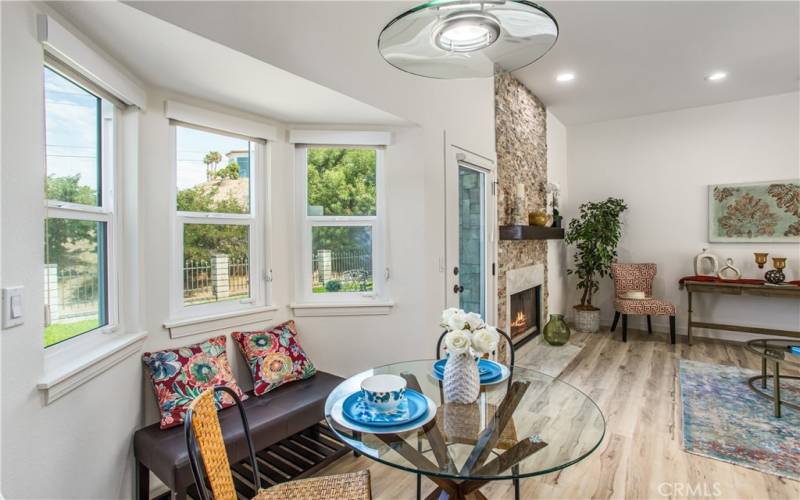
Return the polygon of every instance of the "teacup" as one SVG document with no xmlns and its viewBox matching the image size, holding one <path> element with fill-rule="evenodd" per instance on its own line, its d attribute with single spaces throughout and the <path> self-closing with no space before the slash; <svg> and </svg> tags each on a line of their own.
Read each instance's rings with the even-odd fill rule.
<svg viewBox="0 0 800 500">
<path fill-rule="evenodd" d="M 406 380 L 398 375 L 384 374 L 368 377 L 362 381 L 361 386 L 364 399 L 368 405 L 383 413 L 388 413 L 396 411 L 401 402 L 405 400 Z"/>
</svg>

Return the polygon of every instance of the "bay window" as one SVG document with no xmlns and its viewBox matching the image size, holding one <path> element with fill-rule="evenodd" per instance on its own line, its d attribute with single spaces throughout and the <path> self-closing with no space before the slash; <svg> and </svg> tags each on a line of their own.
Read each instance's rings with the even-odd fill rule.
<svg viewBox="0 0 800 500">
<path fill-rule="evenodd" d="M 248 309 L 266 302 L 266 280 L 263 238 L 266 184 L 264 178 L 265 141 L 257 139 L 172 121 L 171 130 L 174 148 L 175 236 L 173 314 L 177 318 Z"/>
<path fill-rule="evenodd" d="M 299 260 L 298 296 L 301 302 L 355 302 L 382 296 L 387 271 L 384 264 L 384 217 L 382 184 L 384 151 L 382 147 L 301 145 L 297 147 L 298 188 L 299 238 L 302 250 Z"/>
<path fill-rule="evenodd" d="M 46 165 L 46 196 L 44 293 L 45 317 L 44 346 L 48 347 L 95 330 L 113 328 L 117 321 L 116 284 L 114 263 L 115 247 L 114 241 L 115 203 L 114 178 L 117 108 L 114 97 L 104 95 L 66 68 L 53 61 L 43 67 L 45 122 Z"/>
</svg>

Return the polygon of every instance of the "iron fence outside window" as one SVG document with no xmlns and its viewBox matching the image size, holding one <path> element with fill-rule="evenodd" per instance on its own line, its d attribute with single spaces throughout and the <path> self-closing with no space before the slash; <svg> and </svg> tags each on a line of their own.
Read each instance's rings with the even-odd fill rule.
<svg viewBox="0 0 800 500">
<path fill-rule="evenodd" d="M 188 304 L 193 304 L 240 298 L 249 296 L 249 262 L 247 258 L 227 260 L 226 256 L 216 255 L 217 259 L 213 261 L 197 260 L 185 260 L 183 271 L 183 279 L 184 301 Z"/>
<path fill-rule="evenodd" d="M 360 251 L 341 251 L 319 250 L 312 256 L 312 286 L 317 292 L 321 292 L 320 288 L 330 291 L 367 291 L 372 289 L 372 253 Z M 337 283 L 333 287 L 331 283 Z"/>
</svg>

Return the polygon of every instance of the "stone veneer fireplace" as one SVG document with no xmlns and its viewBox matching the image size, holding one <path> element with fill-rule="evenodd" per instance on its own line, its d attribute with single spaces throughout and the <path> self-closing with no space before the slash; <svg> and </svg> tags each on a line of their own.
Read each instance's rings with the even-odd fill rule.
<svg viewBox="0 0 800 500">
<path fill-rule="evenodd" d="M 543 323 L 542 292 L 544 284 L 545 269 L 543 264 L 539 264 L 506 271 L 506 291 L 508 298 L 506 302 L 506 324 L 504 328 L 512 338 L 515 345 L 522 343 L 539 334 Z"/>
<path fill-rule="evenodd" d="M 498 194 L 498 223 L 502 225 L 513 224 L 513 195 L 519 184 L 523 185 L 525 190 L 524 213 L 545 210 L 547 176 L 546 111 L 541 101 L 509 73 L 495 77 L 495 116 Z M 548 291 L 547 284 L 547 242 L 543 240 L 502 240 L 498 241 L 497 272 L 497 325 L 512 337 L 515 346 L 533 337 L 542 330 L 547 314 Z M 518 312 L 522 312 L 525 317 L 519 326 L 512 326 L 518 322 Z M 501 351 L 499 358 L 504 359 Z"/>
</svg>

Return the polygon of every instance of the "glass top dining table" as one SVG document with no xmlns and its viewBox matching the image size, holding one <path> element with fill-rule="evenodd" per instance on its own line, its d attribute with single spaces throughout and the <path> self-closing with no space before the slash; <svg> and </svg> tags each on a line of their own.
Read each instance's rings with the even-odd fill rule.
<svg viewBox="0 0 800 500">
<path fill-rule="evenodd" d="M 471 404 L 444 403 L 441 382 L 433 376 L 433 359 L 390 364 L 365 371 L 348 378 L 333 390 L 326 400 L 325 414 L 328 425 L 344 443 L 365 456 L 392 467 L 427 476 L 445 490 L 460 487 L 458 497 L 475 490 L 489 481 L 530 477 L 559 470 L 583 460 L 598 447 L 605 434 L 605 419 L 597 404 L 585 394 L 568 383 L 531 369 L 515 365 L 508 380 L 492 385 L 482 385 L 478 400 Z M 437 405 L 436 416 L 421 428 L 393 434 L 354 432 L 331 417 L 336 402 L 360 390 L 361 380 L 376 374 L 397 374 L 407 379 L 408 388 L 420 391 Z"/>
</svg>

